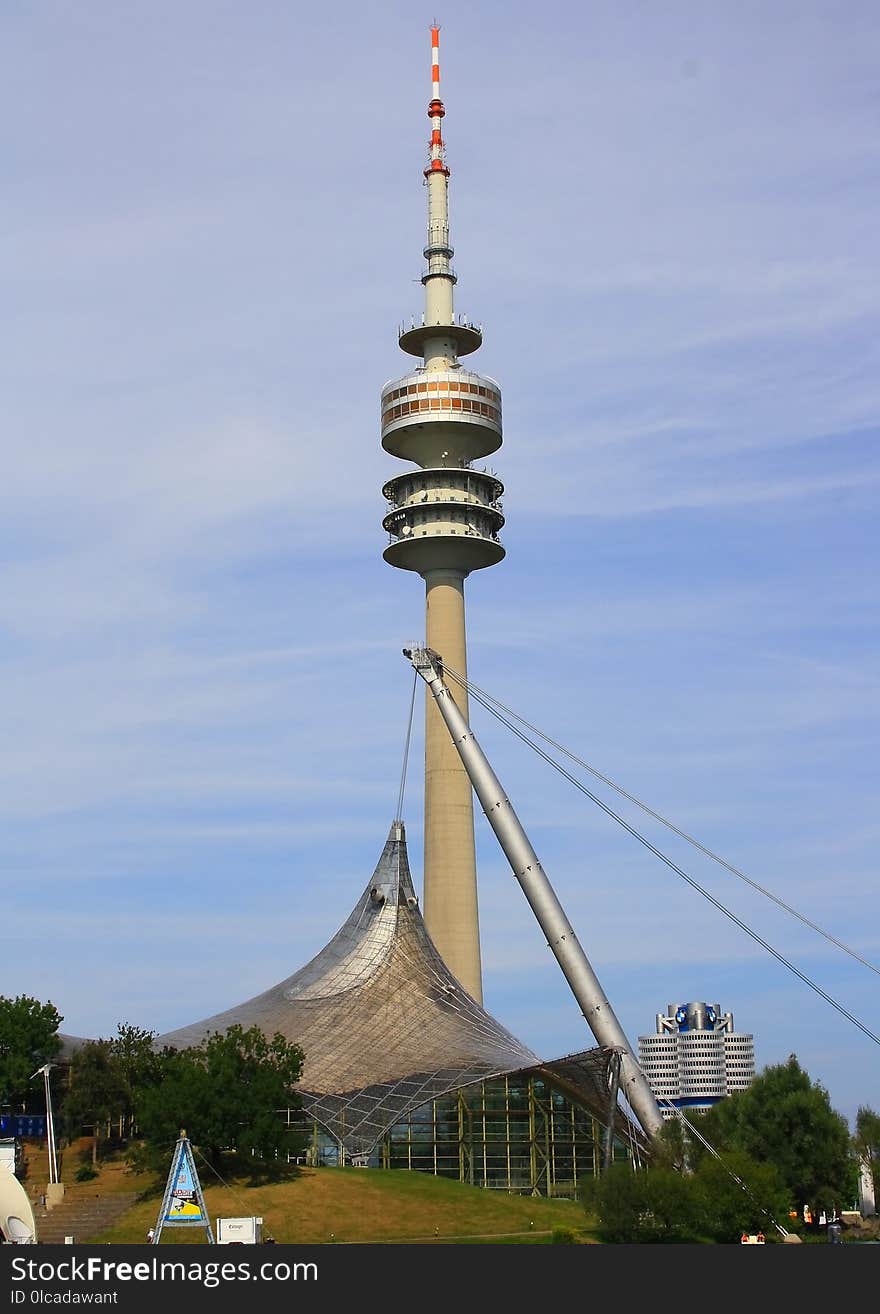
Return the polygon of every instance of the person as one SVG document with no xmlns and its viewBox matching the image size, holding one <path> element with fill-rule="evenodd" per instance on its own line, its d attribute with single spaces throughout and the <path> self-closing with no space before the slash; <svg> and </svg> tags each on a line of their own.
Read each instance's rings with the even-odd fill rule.
<svg viewBox="0 0 880 1314">
<path fill-rule="evenodd" d="M 147 1236 L 147 1244 L 153 1244 L 155 1235 L 155 1230 L 152 1226 L 148 1231 Z"/>
</svg>

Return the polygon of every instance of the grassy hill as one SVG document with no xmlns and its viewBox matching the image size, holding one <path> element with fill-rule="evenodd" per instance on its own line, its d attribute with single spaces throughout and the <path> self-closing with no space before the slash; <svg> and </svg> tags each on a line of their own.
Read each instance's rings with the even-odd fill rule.
<svg viewBox="0 0 880 1314">
<path fill-rule="evenodd" d="M 582 1208 L 575 1202 L 498 1194 L 445 1179 L 399 1170 L 321 1168 L 300 1170 L 295 1180 L 253 1187 L 242 1185 L 203 1185 L 207 1209 L 212 1220 L 219 1216 L 262 1216 L 265 1232 L 280 1243 L 368 1243 L 499 1241 L 505 1238 L 523 1243 L 549 1240 L 554 1229 L 582 1229 L 586 1222 Z M 160 1199 L 155 1197 L 134 1206 L 114 1228 L 96 1240 L 111 1242 L 141 1242 L 156 1220 Z M 162 1242 L 199 1241 L 199 1233 L 169 1228 L 162 1233 Z"/>
<path fill-rule="evenodd" d="M 265 1233 L 280 1243 L 316 1244 L 367 1243 L 547 1244 L 570 1232 L 578 1242 L 593 1242 L 582 1207 L 577 1202 L 516 1195 L 484 1190 L 446 1179 L 408 1171 L 353 1168 L 300 1168 L 293 1179 L 254 1187 L 241 1182 L 210 1182 L 210 1170 L 200 1166 L 201 1181 L 211 1222 L 219 1216 L 261 1216 Z M 113 1227 L 93 1239 L 100 1243 L 141 1243 L 156 1222 L 162 1193 L 149 1190 L 149 1182 L 128 1172 L 122 1159 L 114 1159 L 102 1164 L 98 1178 L 82 1186 L 92 1193 L 140 1192 L 139 1198 Z M 204 1233 L 196 1229 L 168 1228 L 162 1232 L 162 1244 L 204 1243 Z M 81 1189 L 74 1183 L 68 1192 Z"/>
</svg>

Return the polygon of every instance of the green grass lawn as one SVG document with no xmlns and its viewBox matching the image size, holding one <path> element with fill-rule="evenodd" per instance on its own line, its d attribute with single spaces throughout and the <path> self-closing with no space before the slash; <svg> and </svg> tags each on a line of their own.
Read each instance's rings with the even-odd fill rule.
<svg viewBox="0 0 880 1314">
<path fill-rule="evenodd" d="M 576 1201 L 514 1195 L 477 1188 L 447 1179 L 407 1171 L 353 1168 L 301 1168 L 291 1180 L 255 1186 L 236 1181 L 228 1184 L 209 1183 L 209 1169 L 199 1167 L 209 1217 L 261 1216 L 264 1233 L 280 1243 L 317 1244 L 364 1243 L 551 1244 L 554 1229 L 574 1232 L 578 1242 L 593 1242 L 584 1210 Z M 140 1199 L 116 1225 L 95 1240 L 107 1243 L 141 1243 L 157 1220 L 162 1194 Z M 204 1243 L 204 1231 L 170 1227 L 163 1230 L 161 1244 Z M 120 1166 L 105 1173 L 117 1183 L 126 1181 Z M 128 1190 L 145 1184 L 128 1178 Z"/>
</svg>

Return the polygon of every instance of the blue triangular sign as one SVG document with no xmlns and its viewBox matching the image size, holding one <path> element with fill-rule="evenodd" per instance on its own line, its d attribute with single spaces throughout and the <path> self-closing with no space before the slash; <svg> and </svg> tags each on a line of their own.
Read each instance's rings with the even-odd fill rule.
<svg viewBox="0 0 880 1314">
<path fill-rule="evenodd" d="M 169 1200 L 163 1222 L 204 1222 L 204 1215 L 195 1184 L 196 1176 L 190 1161 L 188 1141 L 180 1141 L 178 1149 L 176 1163 L 172 1172 L 172 1185 Z"/>
<path fill-rule="evenodd" d="M 192 1148 L 183 1130 L 175 1148 L 171 1170 L 168 1177 L 157 1224 L 150 1237 L 152 1243 L 158 1243 L 163 1226 L 199 1226 L 205 1229 L 209 1244 L 214 1242 L 209 1219 L 192 1153 Z"/>
</svg>

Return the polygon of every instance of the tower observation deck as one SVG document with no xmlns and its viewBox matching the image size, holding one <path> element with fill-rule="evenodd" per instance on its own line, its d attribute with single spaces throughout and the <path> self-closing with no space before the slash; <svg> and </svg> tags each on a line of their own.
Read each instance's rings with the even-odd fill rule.
<svg viewBox="0 0 880 1314">
<path fill-rule="evenodd" d="M 449 226 L 447 165 L 441 125 L 446 112 L 440 96 L 439 27 L 431 28 L 432 96 L 427 109 L 431 124 L 428 164 L 424 171 L 428 202 L 427 243 L 424 249 L 424 314 L 399 332 L 399 347 L 421 361 L 409 373 L 384 385 L 381 396 L 381 444 L 388 453 L 414 467 L 388 480 L 382 489 L 389 508 L 382 521 L 389 540 L 383 554 L 390 565 L 419 573 L 426 585 L 426 643 L 454 670 L 467 675 L 464 580 L 470 572 L 497 564 L 505 555 L 498 535 L 504 522 L 501 500 L 503 485 L 494 473 L 475 464 L 497 451 L 503 440 L 500 384 L 461 365 L 461 358 L 475 352 L 482 344 L 482 329 L 454 311 L 455 276 Z M 449 967 L 476 1001 L 482 1002 L 472 787 L 432 697 L 426 699 L 425 751 L 424 914 L 428 931 Z M 464 715 L 468 715 L 466 693 L 457 690 L 454 696 Z"/>
</svg>

